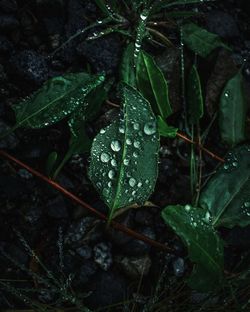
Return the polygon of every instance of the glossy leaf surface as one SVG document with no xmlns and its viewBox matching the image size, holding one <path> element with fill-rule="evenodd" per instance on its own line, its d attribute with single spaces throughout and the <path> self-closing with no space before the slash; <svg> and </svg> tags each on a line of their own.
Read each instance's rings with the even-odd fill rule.
<svg viewBox="0 0 250 312">
<path fill-rule="evenodd" d="M 150 103 L 155 113 L 156 114 L 161 116 L 166 119 L 172 112 L 169 99 L 168 85 L 163 73 L 154 60 L 150 55 L 145 52 L 140 51 L 138 58 L 138 61 L 136 71 L 137 85 L 139 89 L 142 94 Z"/>
<path fill-rule="evenodd" d="M 221 40 L 219 36 L 213 33 L 209 32 L 205 29 L 200 27 L 193 23 L 189 23 L 182 26 L 183 35 L 183 39 L 184 43 L 188 46 L 189 49 L 196 53 L 200 56 L 205 58 L 206 57 L 214 50 L 219 47 L 223 47 L 227 49 L 229 49 Z"/>
<path fill-rule="evenodd" d="M 245 136 L 246 118 L 247 109 L 246 100 L 243 88 L 243 78 L 240 70 L 233 78 L 229 80 L 225 87 L 223 91 L 220 99 L 219 114 L 219 123 L 221 136 L 223 140 L 230 145 L 233 146 L 245 140 Z"/>
<path fill-rule="evenodd" d="M 120 117 L 107 127 L 101 130 L 94 140 L 91 151 L 91 160 L 89 170 L 89 177 L 110 209 L 110 220 L 117 209 L 137 203 L 140 204 L 146 201 L 153 191 L 156 182 L 158 171 L 158 162 L 159 136 L 157 126 L 156 119 L 147 100 L 144 99 L 140 93 L 131 87 L 125 86 L 123 89 L 123 111 Z"/>
<path fill-rule="evenodd" d="M 188 284 L 194 289 L 206 292 L 219 287 L 222 283 L 223 265 L 223 244 L 219 237 L 207 219 L 205 211 L 200 208 L 194 208 L 188 205 L 184 206 L 176 205 L 178 206 L 167 206 L 162 212 L 162 216 L 167 225 L 169 225 L 184 242 L 188 249 L 188 255 L 190 259 L 194 264 L 192 273 L 188 280 Z"/>
<path fill-rule="evenodd" d="M 53 124 L 68 116 L 81 107 L 90 91 L 96 88 L 99 84 L 103 82 L 104 78 L 103 76 L 92 76 L 85 73 L 72 73 L 62 76 L 53 78 L 49 80 L 36 92 L 31 96 L 13 107 L 16 114 L 16 120 L 17 126 L 21 126 L 29 128 L 42 128 Z"/>
<path fill-rule="evenodd" d="M 201 194 L 200 199 L 200 206 L 204 208 L 210 212 L 213 224 L 216 226 L 224 226 L 230 228 L 237 226 L 245 226 L 250 224 L 250 145 L 244 145 L 234 149 L 233 151 L 229 152 L 225 159 L 226 159 L 225 163 L 219 168 L 213 177 L 209 180 Z"/>
<path fill-rule="evenodd" d="M 177 128 L 173 127 L 168 125 L 161 116 L 158 116 L 157 120 L 158 124 L 158 127 L 160 136 L 166 137 L 169 138 L 175 138 L 177 134 L 178 130 Z"/>
</svg>

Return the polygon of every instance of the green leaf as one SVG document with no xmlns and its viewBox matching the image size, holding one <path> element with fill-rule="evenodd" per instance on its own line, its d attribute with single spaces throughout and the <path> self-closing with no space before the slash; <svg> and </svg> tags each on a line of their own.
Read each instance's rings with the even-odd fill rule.
<svg viewBox="0 0 250 312">
<path fill-rule="evenodd" d="M 176 233 L 184 242 L 187 246 L 190 260 L 194 263 L 193 271 L 188 279 L 188 284 L 193 288 L 199 291 L 205 292 L 213 290 L 221 286 L 223 278 L 223 246 L 222 242 L 212 226 L 204 221 L 202 220 L 206 220 L 206 215 L 204 210 L 199 208 L 194 208 L 188 205 L 184 207 L 179 205 L 175 206 L 167 206 L 162 212 L 162 216 L 164 220 Z"/>
<path fill-rule="evenodd" d="M 29 128 L 42 128 L 53 124 L 68 116 L 81 107 L 90 91 L 96 88 L 99 84 L 103 82 L 104 78 L 103 76 L 92 76 L 85 73 L 71 73 L 60 77 L 56 77 L 49 80 L 37 91 L 30 97 L 19 104 L 15 105 L 13 108 L 16 114 L 16 124 L 15 128 L 21 126 Z"/>
<path fill-rule="evenodd" d="M 175 138 L 177 134 L 178 130 L 177 128 L 173 127 L 168 125 L 161 116 L 158 116 L 157 119 L 159 132 L 160 136 L 166 137 L 169 138 Z"/>
<path fill-rule="evenodd" d="M 223 43 L 218 35 L 209 32 L 205 29 L 200 27 L 193 23 L 189 23 L 182 26 L 183 35 L 183 39 L 184 43 L 188 46 L 189 49 L 196 53 L 200 56 L 205 58 L 206 57 L 214 50 L 219 47 L 223 47 L 230 50 L 230 48 Z"/>
<path fill-rule="evenodd" d="M 123 114 L 107 127 L 101 130 L 94 140 L 91 151 L 91 160 L 89 170 L 89 177 L 103 198 L 110 210 L 110 220 L 117 209 L 134 204 L 141 204 L 145 202 L 154 190 L 158 172 L 159 135 L 155 117 L 147 100 L 144 99 L 141 94 L 130 86 L 126 85 L 123 89 Z"/>
<path fill-rule="evenodd" d="M 113 6 L 113 1 L 107 3 L 107 1 L 103 0 L 94 0 L 96 4 L 103 13 L 105 15 L 108 17 L 109 17 L 113 18 L 114 16 L 114 15 L 116 8 L 117 7 Z"/>
<path fill-rule="evenodd" d="M 233 146 L 245 140 L 246 138 L 245 136 L 246 118 L 247 109 L 246 100 L 243 88 L 243 78 L 240 70 L 232 79 L 228 81 L 223 91 L 220 99 L 219 114 L 219 123 L 221 136 L 223 140 L 230 145 Z"/>
<path fill-rule="evenodd" d="M 142 94 L 150 103 L 155 113 L 156 114 L 166 118 L 171 115 L 172 111 L 170 104 L 169 99 L 168 85 L 163 73 L 159 67 L 156 64 L 154 60 L 150 55 L 144 52 L 139 53 L 138 60 L 136 70 L 136 74 L 137 84 L 138 88 Z"/>
<path fill-rule="evenodd" d="M 134 63 L 134 47 L 133 43 L 129 43 L 124 52 L 121 63 L 120 67 L 120 71 L 121 81 L 129 85 L 134 87 L 136 85 L 136 81 Z"/>
<path fill-rule="evenodd" d="M 202 118 L 204 111 L 204 103 L 202 94 L 200 78 L 197 69 L 195 65 L 193 65 L 188 78 L 188 88 L 187 90 L 188 106 L 189 122 L 192 124 L 198 124 L 200 119 Z"/>
<path fill-rule="evenodd" d="M 51 174 L 56 163 L 58 156 L 57 152 L 54 151 L 50 153 L 47 159 L 46 166 L 46 174 L 49 176 L 51 176 Z"/>
<path fill-rule="evenodd" d="M 245 226 L 250 224 L 250 145 L 243 145 L 229 152 L 225 159 L 225 163 L 219 168 L 213 177 L 209 180 L 201 194 L 199 205 L 210 212 L 214 226 L 222 226 L 230 228 L 237 226 Z"/>
</svg>

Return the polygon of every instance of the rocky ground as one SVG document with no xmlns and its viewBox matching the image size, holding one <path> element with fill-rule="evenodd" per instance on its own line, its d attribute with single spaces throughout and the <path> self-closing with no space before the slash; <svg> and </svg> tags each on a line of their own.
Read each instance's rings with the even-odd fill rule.
<svg viewBox="0 0 250 312">
<path fill-rule="evenodd" d="M 186 289 L 183 285 L 183 278 L 190 270 L 190 264 L 186 256 L 186 252 L 181 242 L 166 226 L 160 216 L 161 208 L 169 204 L 184 204 L 190 202 L 188 146 L 184 143 L 174 140 L 166 140 L 162 143 L 158 183 L 151 200 L 156 206 L 133 209 L 118 217 L 117 221 L 151 238 L 168 245 L 175 250 L 175 254 L 166 254 L 141 241 L 137 240 L 111 228 L 107 229 L 105 223 L 97 218 L 33 176 L 28 171 L 0 158 L 0 248 L 2 255 L 0 259 L 0 281 L 11 281 L 16 290 L 0 285 L 0 311 L 23 309 L 28 298 L 16 298 L 23 288 L 30 289 L 26 296 L 43 304 L 64 307 L 72 306 L 62 294 L 49 285 L 41 287 L 38 276 L 46 276 L 45 272 L 30 255 L 29 246 L 34 250 L 49 271 L 65 285 L 72 287 L 78 299 L 84 297 L 84 304 L 93 309 L 121 303 L 118 307 L 113 306 L 109 311 L 144 311 L 146 301 L 149 306 L 160 298 L 164 303 L 157 311 L 163 311 L 167 307 L 172 307 L 172 311 L 179 311 L 180 300 L 192 308 L 204 300 L 204 295 Z M 93 1 L 69 0 L 0 0 L 0 134 L 16 121 L 10 107 L 37 89 L 49 78 L 69 72 L 83 71 L 90 67 L 93 73 L 105 72 L 109 76 L 118 76 L 119 64 L 125 41 L 118 35 L 111 35 L 87 43 L 81 35 L 51 57 L 52 52 L 70 37 L 101 16 Z M 200 21 L 210 31 L 216 33 L 232 45 L 234 51 L 230 55 L 220 52 L 203 64 L 206 90 L 206 103 L 208 110 L 213 111 L 221 88 L 244 59 L 248 58 L 244 71 L 246 86 L 250 87 L 250 11 L 248 1 L 225 0 L 201 5 L 196 9 L 203 13 Z M 69 135 L 66 124 L 62 122 L 53 127 L 34 131 L 20 129 L 0 142 L 0 147 L 43 173 L 48 155 L 53 151 L 63 154 L 67 149 Z M 100 211 L 106 213 L 107 209 L 97 195 L 86 174 L 89 155 L 77 155 L 72 158 L 58 177 L 58 182 Z M 158 63 L 165 72 L 173 87 L 170 95 L 176 112 L 173 121 L 178 120 L 178 112 L 181 104 L 179 88 L 180 77 L 176 70 L 179 65 L 179 49 L 155 49 L 149 46 L 149 50 L 155 54 Z M 249 250 L 249 227 L 242 229 L 236 228 L 230 231 L 222 229 L 222 234 L 226 241 L 226 270 L 230 271 Z M 93 137 L 98 130 L 112 118 L 111 107 L 105 104 L 100 118 L 88 127 L 89 135 Z M 214 126 L 207 139 L 207 146 L 222 156 L 226 150 L 218 138 L 218 129 Z M 210 174 L 218 163 L 204 156 L 204 174 Z M 222 306 L 224 298 L 217 296 L 209 304 Z M 164 290 L 164 296 L 157 294 L 157 286 Z M 20 270 L 23 266 L 29 269 L 27 273 Z M 37 293 L 31 292 L 36 287 Z"/>
</svg>

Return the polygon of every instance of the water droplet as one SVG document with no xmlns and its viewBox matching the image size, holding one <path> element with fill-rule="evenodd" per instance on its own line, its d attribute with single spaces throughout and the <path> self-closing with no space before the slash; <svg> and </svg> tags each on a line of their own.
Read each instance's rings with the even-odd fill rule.
<svg viewBox="0 0 250 312">
<path fill-rule="evenodd" d="M 134 123 L 133 126 L 134 130 L 139 130 L 140 126 L 139 123 Z"/>
<path fill-rule="evenodd" d="M 140 148 L 140 142 L 138 141 L 134 141 L 134 144 L 133 144 L 135 148 Z"/>
<path fill-rule="evenodd" d="M 113 179 L 115 176 L 115 171 L 114 170 L 110 170 L 108 173 L 108 177 L 111 179 Z"/>
<path fill-rule="evenodd" d="M 134 187 L 136 183 L 136 180 L 134 178 L 130 178 L 129 181 L 129 185 L 132 187 Z"/>
<path fill-rule="evenodd" d="M 117 165 L 117 161 L 114 159 L 111 160 L 111 165 L 114 167 L 118 166 Z"/>
<path fill-rule="evenodd" d="M 244 205 L 247 209 L 248 208 L 250 207 L 250 202 L 245 202 Z"/>
<path fill-rule="evenodd" d="M 139 188 L 142 187 L 142 183 L 140 181 L 137 185 Z"/>
<path fill-rule="evenodd" d="M 112 181 L 108 182 L 108 187 L 111 187 L 112 186 L 112 182 L 110 182 Z"/>
<path fill-rule="evenodd" d="M 147 18 L 147 15 L 145 15 L 141 14 L 140 17 L 144 22 Z"/>
<path fill-rule="evenodd" d="M 124 159 L 123 163 L 125 164 L 123 165 L 127 165 L 125 166 L 129 165 L 129 159 Z"/>
<path fill-rule="evenodd" d="M 144 133 L 147 135 L 151 135 L 155 133 L 156 131 L 156 126 L 155 122 L 149 122 L 145 124 L 144 129 Z"/>
<path fill-rule="evenodd" d="M 238 164 L 235 160 L 232 164 L 234 168 L 235 166 L 235 169 L 238 165 Z"/>
<path fill-rule="evenodd" d="M 224 164 L 224 166 L 223 166 L 225 170 L 228 170 L 229 169 L 229 165 L 228 164 Z"/>
<path fill-rule="evenodd" d="M 105 129 L 101 129 L 100 132 L 102 134 L 103 134 L 107 131 Z"/>
<path fill-rule="evenodd" d="M 131 139 L 127 138 L 129 139 L 126 139 L 126 144 L 128 145 L 132 145 L 132 143 Z"/>
<path fill-rule="evenodd" d="M 225 97 L 229 98 L 227 97 L 229 97 L 229 93 L 227 91 L 224 93 Z"/>
<path fill-rule="evenodd" d="M 133 156 L 136 158 L 138 158 L 138 154 L 135 152 L 133 152 Z"/>
<path fill-rule="evenodd" d="M 136 192 L 135 189 L 132 193 L 133 197 L 136 193 Z"/>
<path fill-rule="evenodd" d="M 119 132 L 123 134 L 125 133 L 125 130 L 123 126 L 120 126 L 119 128 Z"/>
<path fill-rule="evenodd" d="M 117 152 L 121 150 L 121 143 L 117 140 L 115 140 L 111 142 L 111 149 L 116 152 Z"/>
<path fill-rule="evenodd" d="M 104 153 L 101 154 L 100 158 L 103 163 L 107 163 L 110 159 L 110 155 L 104 152 Z"/>
<path fill-rule="evenodd" d="M 185 205 L 184 209 L 188 212 L 191 210 L 191 206 L 189 205 Z"/>
<path fill-rule="evenodd" d="M 149 184 L 149 180 L 148 179 L 144 181 L 146 182 L 144 183 Z"/>
</svg>

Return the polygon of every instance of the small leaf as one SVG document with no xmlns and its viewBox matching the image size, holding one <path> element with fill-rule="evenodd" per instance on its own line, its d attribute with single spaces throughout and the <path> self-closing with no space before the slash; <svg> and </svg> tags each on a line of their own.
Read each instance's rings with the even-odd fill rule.
<svg viewBox="0 0 250 312">
<path fill-rule="evenodd" d="M 159 116 L 157 117 L 159 132 L 160 136 L 161 136 L 169 138 L 175 138 L 177 134 L 178 130 L 178 129 L 168 125 L 161 116 Z"/>
<path fill-rule="evenodd" d="M 121 81 L 129 85 L 134 87 L 136 85 L 136 81 L 134 63 L 134 47 L 133 43 L 129 43 L 124 52 L 123 57 L 121 62 L 120 71 Z"/>
<path fill-rule="evenodd" d="M 201 194 L 199 205 L 209 211 L 212 219 L 212 223 L 216 226 L 222 226 L 230 228 L 237 226 L 246 226 L 250 224 L 250 145 L 244 145 L 234 149 L 233 151 L 229 152 L 225 159 L 225 163 L 219 168 L 213 177 L 209 180 Z"/>
<path fill-rule="evenodd" d="M 223 43 L 218 35 L 209 32 L 205 29 L 200 27 L 193 23 L 189 23 L 182 26 L 183 35 L 183 39 L 184 43 L 188 46 L 189 49 L 196 53 L 200 56 L 205 58 L 206 57 L 214 50 L 219 47 L 223 47 L 230 50 L 230 48 Z"/>
<path fill-rule="evenodd" d="M 245 140 L 246 117 L 247 109 L 246 100 L 243 88 L 243 78 L 240 70 L 233 78 L 229 80 L 224 89 L 222 93 L 220 101 L 219 116 L 219 123 L 221 136 L 223 140 L 230 145 L 233 146 Z"/>
<path fill-rule="evenodd" d="M 101 130 L 94 140 L 91 151 L 91 160 L 89 170 L 89 177 L 109 207 L 110 211 L 110 220 L 116 210 L 120 208 L 135 204 L 140 204 L 145 202 L 154 190 L 158 172 L 158 162 L 159 136 L 155 117 L 151 110 L 150 105 L 142 96 L 141 94 L 131 87 L 126 85 L 123 89 L 123 115 L 107 127 Z"/>
<path fill-rule="evenodd" d="M 204 111 L 204 104 L 201 87 L 200 78 L 197 69 L 195 65 L 194 64 L 189 75 L 188 82 L 188 88 L 187 92 L 188 100 L 188 104 L 189 122 L 192 124 L 198 124 L 200 119 L 203 115 Z"/>
<path fill-rule="evenodd" d="M 145 52 L 141 52 L 139 55 L 136 71 L 137 85 L 139 89 L 142 94 L 150 103 L 155 113 L 156 114 L 166 118 L 171 115 L 172 111 L 169 100 L 168 87 L 167 81 L 166 81 L 163 73 L 159 67 L 156 64 L 154 60 L 150 55 Z"/>
<path fill-rule="evenodd" d="M 188 280 L 188 284 L 193 288 L 199 291 L 205 292 L 213 290 L 221 286 L 223 278 L 223 244 L 219 237 L 211 225 L 205 222 L 206 218 L 206 214 L 204 210 L 199 208 L 194 208 L 188 205 L 184 207 L 179 205 L 175 206 L 167 206 L 162 212 L 162 216 L 164 220 L 176 233 L 185 243 L 188 249 L 190 259 L 194 264 L 192 273 Z"/>
<path fill-rule="evenodd" d="M 46 172 L 48 176 L 51 176 L 51 174 L 56 163 L 58 156 L 57 151 L 56 153 L 55 151 L 50 153 L 47 159 L 46 166 Z"/>
<path fill-rule="evenodd" d="M 92 76 L 85 73 L 71 73 L 60 77 L 56 77 L 49 80 L 37 91 L 30 97 L 19 104 L 15 105 L 13 108 L 16 114 L 16 127 L 22 126 L 29 128 L 42 128 L 53 124 L 68 116 L 81 107 L 90 91 L 97 87 L 104 80 L 104 76 Z"/>
</svg>

